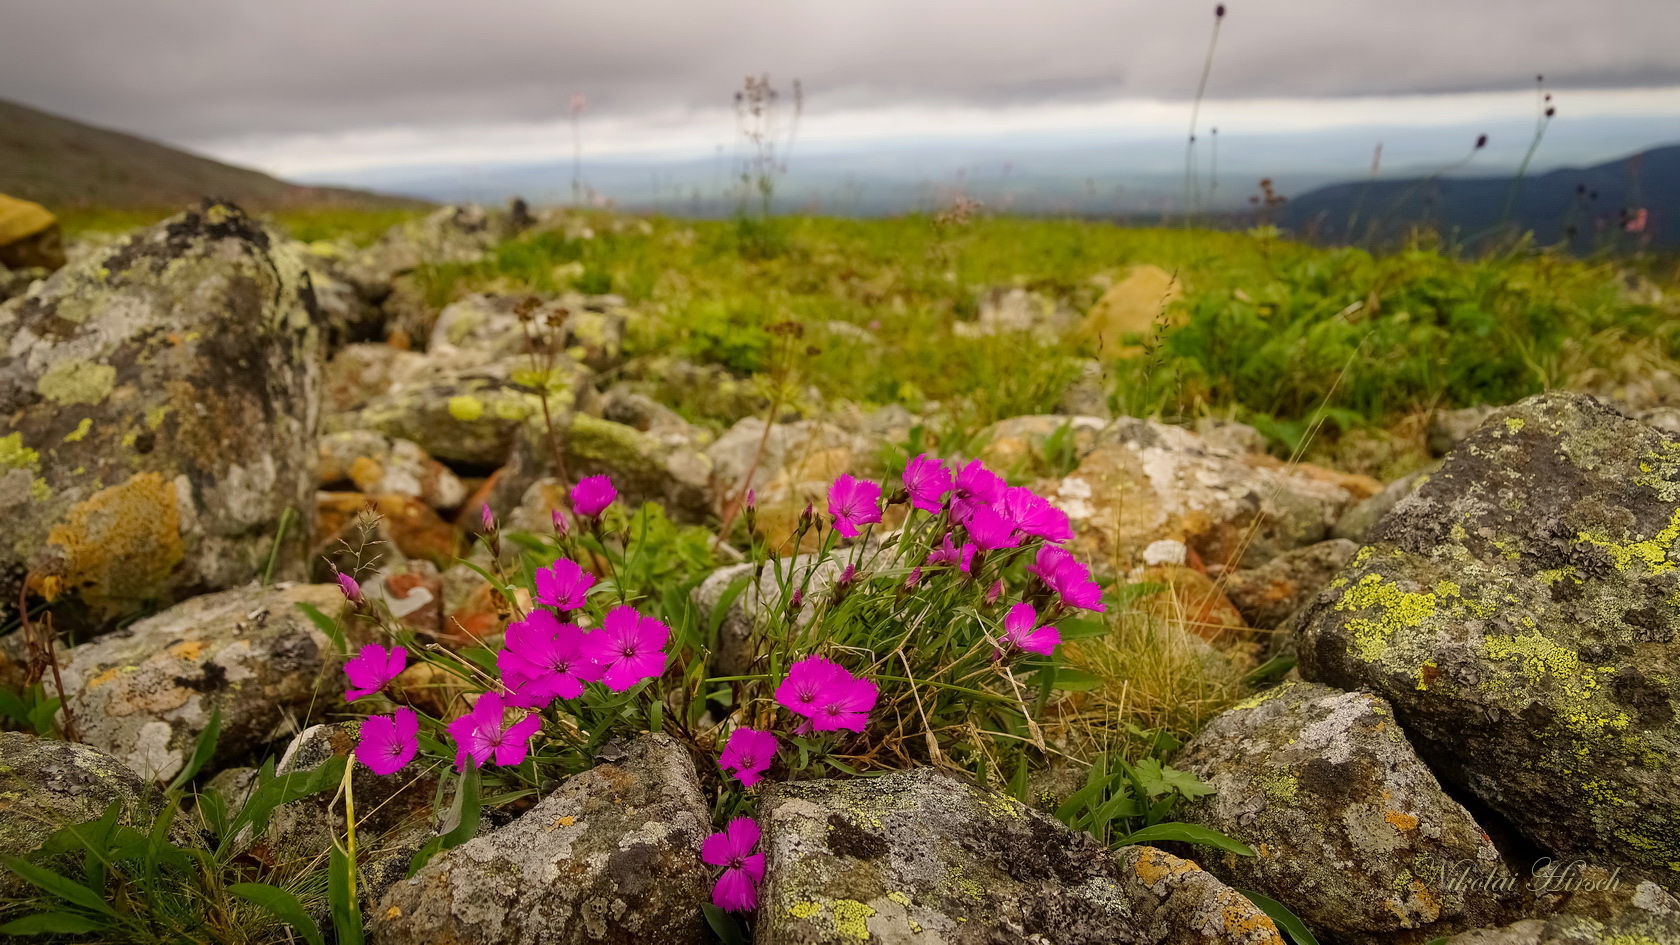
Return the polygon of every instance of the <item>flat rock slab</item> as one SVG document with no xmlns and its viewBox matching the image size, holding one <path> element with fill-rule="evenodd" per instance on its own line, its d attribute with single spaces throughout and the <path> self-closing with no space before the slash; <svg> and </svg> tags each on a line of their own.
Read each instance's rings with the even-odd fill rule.
<svg viewBox="0 0 1680 945">
<path fill-rule="evenodd" d="M 651 735 L 632 742 L 622 763 L 601 765 L 572 778 L 511 824 L 437 855 L 412 878 L 392 886 L 373 918 L 373 941 L 381 945 L 551 945 L 555 943 L 666 943 L 681 945 L 710 941 L 700 907 L 710 896 L 711 878 L 699 855 L 700 844 L 711 831 L 709 814 L 689 754 L 668 736 Z"/>
<path fill-rule="evenodd" d="M 1166 907 L 1175 890 L 1153 883 L 1086 834 L 1079 834 L 1007 797 L 989 793 L 929 767 L 867 779 L 780 784 L 767 793 L 759 811 L 768 863 L 755 932 L 757 945 L 806 945 L 852 943 L 960 943 L 1053 942 L 1104 943 L 1279 942 L 1269 920 L 1244 901 L 1222 902 L 1241 914 L 1233 923 L 1258 934 L 1232 932 L 1206 937 L 1192 930 L 1189 916 L 1202 914 L 1218 882 L 1196 869 L 1207 882 Z"/>
<path fill-rule="evenodd" d="M 341 681 L 324 678 L 337 661 L 329 640 L 296 605 L 307 602 L 332 616 L 345 604 L 338 585 L 286 584 L 265 588 L 255 585 L 198 597 L 69 651 L 62 678 L 84 742 L 114 755 L 143 778 L 166 782 L 182 769 L 214 712 L 220 712 L 221 729 L 208 773 L 277 736 L 287 720 L 306 716 L 311 705 L 324 707 L 338 700 Z"/>
</svg>

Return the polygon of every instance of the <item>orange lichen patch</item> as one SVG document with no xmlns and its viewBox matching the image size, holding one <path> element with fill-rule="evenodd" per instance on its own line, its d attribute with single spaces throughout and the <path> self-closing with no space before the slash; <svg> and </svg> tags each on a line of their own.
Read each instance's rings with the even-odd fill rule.
<svg viewBox="0 0 1680 945">
<path fill-rule="evenodd" d="M 349 477 L 359 490 L 365 493 L 374 491 L 384 477 L 384 469 L 379 462 L 370 457 L 363 456 L 355 459 L 352 463 L 348 472 Z"/>
<path fill-rule="evenodd" d="M 1251 943 L 1275 943 L 1283 945 L 1284 941 L 1274 922 L 1244 897 L 1233 890 L 1226 889 L 1220 893 L 1223 929 L 1232 941 Z"/>
<path fill-rule="evenodd" d="M 169 648 L 172 654 L 185 661 L 196 661 L 203 652 L 205 645 L 202 641 L 182 641 Z"/>
<path fill-rule="evenodd" d="M 1175 876 L 1202 872 L 1201 868 L 1192 861 L 1182 859 L 1153 848 L 1148 848 L 1141 853 L 1134 865 L 1134 871 L 1150 886 Z"/>
<path fill-rule="evenodd" d="M 1388 811 L 1385 815 L 1385 820 L 1398 831 L 1402 833 L 1416 829 L 1419 823 L 1419 817 L 1397 811 Z"/>
<path fill-rule="evenodd" d="M 140 603 L 160 597 L 167 588 L 171 573 L 184 556 L 175 488 L 157 472 L 139 473 L 123 483 L 104 489 L 71 507 L 61 522 L 50 529 L 45 554 L 49 566 L 41 569 L 42 576 L 60 578 L 65 592 L 78 591 L 91 608 L 113 615 L 135 609 Z M 39 591 L 47 586 L 44 582 L 35 585 Z"/>
<path fill-rule="evenodd" d="M 84 691 L 90 691 L 110 683 L 123 673 L 128 668 L 121 666 L 114 666 L 100 673 L 88 681 L 84 687 Z"/>
</svg>

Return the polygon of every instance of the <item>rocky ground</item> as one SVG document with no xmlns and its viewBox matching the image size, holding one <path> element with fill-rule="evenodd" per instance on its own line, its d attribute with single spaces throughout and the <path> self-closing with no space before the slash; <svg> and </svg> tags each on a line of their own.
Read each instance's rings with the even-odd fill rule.
<svg viewBox="0 0 1680 945">
<path fill-rule="evenodd" d="M 757 943 L 934 942 L 1282 943 L 1286 934 L 1241 890 L 1284 903 L 1325 943 L 1680 942 L 1680 439 L 1660 409 L 1636 419 L 1590 397 L 1553 392 L 1501 409 L 1442 413 L 1431 436 L 1441 462 L 1395 483 L 1266 456 L 1262 437 L 1237 423 L 1186 427 L 1106 414 L 1103 400 L 1072 391 L 1067 414 L 1009 418 L 974 437 L 972 453 L 998 468 L 1020 469 L 1071 518 L 1074 552 L 1106 580 L 1161 585 L 1139 608 L 1245 670 L 1275 656 L 1299 658 L 1296 672 L 1215 717 L 1173 762 L 1216 789 L 1178 815 L 1248 845 L 1253 858 L 1178 845 L 1111 848 L 963 773 L 925 765 L 869 779 L 796 781 L 768 788 L 758 809 L 767 868 L 753 935 Z M 217 796 L 244 797 L 257 775 L 242 765 L 287 742 L 278 770 L 312 772 L 348 755 L 356 722 L 329 722 L 319 693 L 343 656 L 301 603 L 332 616 L 344 607 L 334 572 L 351 573 L 421 640 L 456 648 L 499 635 L 506 617 L 481 572 L 480 506 L 496 509 L 506 530 L 546 531 L 568 480 L 609 473 L 631 505 L 656 501 L 675 525 L 717 529 L 752 489 L 757 527 L 783 547 L 836 474 L 887 475 L 881 460 L 919 421 L 902 408 L 830 410 L 742 420 L 719 434 L 682 418 L 656 397 L 671 382 L 728 393 L 735 379 L 698 363 L 625 364 L 624 337 L 646 313 L 613 296 L 475 294 L 434 309 L 417 277 L 425 265 L 477 259 L 519 224 L 477 208 L 446 208 L 358 250 L 291 243 L 230 205 L 211 203 L 118 241 L 72 249 L 70 265 L 0 303 L 0 508 L 7 509 L 0 562 L 0 687 L 63 686 L 57 729 L 80 744 L 11 731 L 0 738 L 0 854 L 30 855 L 55 828 L 99 817 L 114 801 L 123 823 L 149 824 L 168 784 L 192 762 Z M 373 943 L 706 942 L 709 874 L 698 849 L 714 823 L 691 750 L 663 734 L 624 743 L 523 810 L 487 814 L 472 838 L 406 876 L 408 857 L 435 833 L 427 814 L 449 800 L 424 772 L 358 787 L 357 802 L 371 810 L 359 889 Z M 239 839 L 252 864 L 328 854 L 338 815 L 305 798 Z M 703 614 L 719 607 L 721 667 L 763 595 L 722 596 L 743 571 L 722 542 L 718 574 L 694 595 Z M 1079 318 L 1000 293 L 971 331 L 1062 330 Z M 21 877 L 0 869 L 0 900 L 29 892 Z M 208 726 L 219 729 L 212 758 L 191 757 Z M 1098 306 L 1104 323 L 1123 316 L 1122 298 Z M 415 685 L 447 711 L 449 694 Z M 58 642 L 41 642 L 47 612 Z"/>
</svg>

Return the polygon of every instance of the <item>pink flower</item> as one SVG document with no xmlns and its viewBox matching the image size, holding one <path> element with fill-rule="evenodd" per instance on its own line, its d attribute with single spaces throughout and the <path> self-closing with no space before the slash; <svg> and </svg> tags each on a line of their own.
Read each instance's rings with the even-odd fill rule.
<svg viewBox="0 0 1680 945">
<path fill-rule="evenodd" d="M 835 480 L 829 492 L 828 501 L 828 512 L 833 518 L 835 527 L 844 537 L 853 538 L 860 534 L 859 526 L 880 522 L 880 485 L 874 482 L 860 481 L 849 475 L 843 474 Z"/>
<path fill-rule="evenodd" d="M 972 543 L 959 548 L 953 542 L 951 533 L 947 533 L 943 538 L 941 547 L 931 550 L 925 563 L 929 565 L 958 565 L 963 572 L 969 572 L 976 549 Z"/>
<path fill-rule="evenodd" d="M 861 732 L 867 721 L 867 713 L 873 707 L 878 695 L 877 687 L 871 682 L 854 677 L 841 666 L 820 656 L 811 656 L 792 665 L 775 695 L 776 701 L 791 712 L 809 720 L 812 728 L 821 732 L 843 728 Z"/>
<path fill-rule="evenodd" d="M 1024 651 L 1042 655 L 1051 655 L 1060 641 L 1059 631 L 1053 626 L 1036 627 L 1037 613 L 1030 604 L 1023 602 L 1013 606 L 1006 615 L 1004 623 L 1005 630 L 1004 641 L 1009 645 Z"/>
<path fill-rule="evenodd" d="M 750 787 L 757 783 L 773 762 L 778 746 L 778 741 L 772 732 L 741 728 L 732 732 L 719 759 L 720 767 L 734 774 L 744 786 Z"/>
<path fill-rule="evenodd" d="M 641 616 L 632 606 L 620 605 L 607 614 L 601 630 L 589 634 L 586 639 L 586 651 L 602 670 L 601 680 L 611 691 L 622 692 L 644 679 L 656 678 L 663 673 L 667 658 L 662 649 L 669 637 L 669 627 L 655 619 Z"/>
<path fill-rule="evenodd" d="M 361 648 L 356 656 L 345 663 L 344 670 L 352 686 L 345 694 L 346 701 L 354 701 L 361 697 L 377 693 L 388 683 L 403 671 L 406 665 L 406 649 L 400 646 L 389 649 L 377 644 L 371 644 Z"/>
<path fill-rule="evenodd" d="M 512 692 L 508 700 L 512 705 L 539 708 L 546 706 L 556 699 L 574 699 L 583 693 L 585 683 L 600 678 L 601 669 L 584 654 L 586 637 L 582 630 L 570 623 L 563 624 L 551 613 L 537 609 L 522 621 L 515 622 L 508 627 L 505 646 L 498 654 L 497 661 L 505 684 Z"/>
<path fill-rule="evenodd" d="M 987 606 L 990 606 L 998 600 L 1004 589 L 1004 583 L 1001 579 L 997 579 L 989 588 L 985 596 L 985 602 Z"/>
<path fill-rule="evenodd" d="M 551 512 L 551 520 L 553 529 L 556 535 L 563 538 L 568 533 L 568 527 L 564 513 L 559 509 L 553 509 Z"/>
<path fill-rule="evenodd" d="M 340 572 L 337 577 L 337 582 L 346 599 L 353 603 L 360 603 L 362 599 L 362 593 L 358 582 L 349 574 Z"/>
<path fill-rule="evenodd" d="M 570 497 L 573 510 L 576 514 L 589 518 L 596 518 L 617 498 L 618 494 L 608 475 L 598 475 L 583 479 L 573 488 Z"/>
<path fill-rule="evenodd" d="M 908 462 L 903 475 L 903 482 L 909 494 L 911 506 L 936 514 L 942 509 L 944 497 L 953 487 L 953 476 L 941 461 L 924 452 Z"/>
<path fill-rule="evenodd" d="M 536 598 L 538 603 L 564 611 L 578 610 L 585 605 L 588 591 L 595 582 L 595 577 L 585 571 L 575 562 L 569 559 L 559 559 L 548 566 L 535 571 Z"/>
<path fill-rule="evenodd" d="M 1067 515 L 1047 500 L 1025 487 L 1013 487 L 1005 491 L 1001 505 L 1002 514 L 1019 530 L 1028 535 L 1053 542 L 1067 541 L 1073 536 Z"/>
<path fill-rule="evenodd" d="M 830 731 L 844 729 L 861 733 L 867 726 L 869 712 L 874 706 L 878 697 L 878 686 L 867 679 L 849 678 L 835 684 L 825 699 L 821 700 L 816 713 L 810 717 L 811 727 L 817 731 Z"/>
<path fill-rule="evenodd" d="M 966 521 L 968 536 L 973 545 L 982 550 L 990 550 L 1016 547 L 1020 542 L 1020 537 L 1016 532 L 1014 524 L 997 511 L 988 507 L 976 507 L 970 513 Z"/>
<path fill-rule="evenodd" d="M 448 732 L 457 744 L 456 766 L 464 773 L 468 757 L 480 768 L 493 758 L 495 764 L 506 766 L 519 765 L 525 758 L 529 748 L 529 740 L 541 726 L 541 716 L 532 712 L 510 726 L 503 728 L 504 714 L 503 699 L 499 693 L 492 691 L 480 695 L 470 712 L 449 723 Z"/>
<path fill-rule="evenodd" d="M 496 530 L 496 522 L 495 517 L 488 503 L 481 503 L 481 527 L 484 532 L 491 532 Z"/>
<path fill-rule="evenodd" d="M 919 582 L 922 576 L 922 568 L 919 566 L 913 568 L 907 577 L 905 583 L 905 588 L 914 588 Z"/>
<path fill-rule="evenodd" d="M 355 758 L 379 776 L 388 776 L 403 768 L 414 758 L 418 747 L 417 737 L 418 719 L 413 709 L 403 706 L 397 708 L 392 716 L 372 716 L 362 721 L 359 740 L 354 752 Z"/>
<path fill-rule="evenodd" d="M 1027 570 L 1040 578 L 1046 586 L 1056 593 L 1067 606 L 1098 612 L 1102 612 L 1105 608 L 1101 601 L 1102 588 L 1090 578 L 1089 571 L 1066 550 L 1050 545 L 1040 547 L 1033 564 Z"/>
<path fill-rule="evenodd" d="M 757 884 L 762 881 L 765 869 L 765 854 L 752 852 L 759 842 L 761 831 L 750 817 L 736 817 L 727 824 L 725 830 L 708 836 L 702 846 L 702 860 L 708 865 L 725 867 L 714 888 L 712 905 L 727 911 L 751 911 L 757 904 Z"/>
<path fill-rule="evenodd" d="M 966 522 L 970 514 L 977 508 L 988 507 L 999 501 L 1007 487 L 1005 482 L 978 460 L 974 460 L 962 469 L 955 478 L 952 508 L 954 519 L 960 523 Z"/>
</svg>

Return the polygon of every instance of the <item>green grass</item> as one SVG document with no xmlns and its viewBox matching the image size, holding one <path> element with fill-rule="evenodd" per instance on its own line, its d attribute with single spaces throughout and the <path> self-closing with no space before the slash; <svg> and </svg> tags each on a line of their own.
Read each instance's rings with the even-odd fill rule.
<svg viewBox="0 0 1680 945">
<path fill-rule="evenodd" d="M 1073 340 L 1036 350 L 1018 337 L 957 338 L 952 326 L 975 316 L 979 293 L 996 285 L 1028 288 L 1082 312 L 1134 263 L 1156 264 L 1177 276 L 1187 324 L 1156 339 L 1143 356 L 1112 365 L 1107 375 L 1114 407 L 1129 414 L 1179 418 L 1212 412 L 1256 423 L 1283 449 L 1294 448 L 1315 421 L 1327 421 L 1326 433 L 1393 424 L 1420 410 L 1515 400 L 1548 387 L 1567 386 L 1585 370 L 1610 365 L 1637 347 L 1646 362 L 1669 362 L 1680 349 L 1672 308 L 1638 304 L 1623 291 L 1618 263 L 1577 260 L 1525 248 L 1485 259 L 1457 260 L 1421 239 L 1403 252 L 1377 257 L 1356 249 L 1326 250 L 1293 243 L 1270 233 L 1125 228 L 1094 222 L 987 217 L 956 228 L 923 216 L 878 220 L 796 217 L 764 222 L 591 219 L 594 239 L 571 239 L 550 230 L 507 242 L 485 263 L 436 267 L 423 275 L 431 300 L 438 306 L 469 291 L 614 291 L 655 317 L 636 321 L 631 354 L 671 354 L 720 365 L 742 378 L 771 371 L 771 324 L 800 322 L 804 341 L 793 368 L 798 384 L 867 405 L 901 403 L 916 411 L 938 405 L 946 427 L 966 433 L 1003 417 L 1051 411 L 1076 372 L 1075 357 L 1092 354 Z M 734 416 L 706 417 L 703 406 L 677 403 L 691 418 L 728 423 Z M 856 339 L 851 325 L 870 329 L 878 342 Z"/>
</svg>

